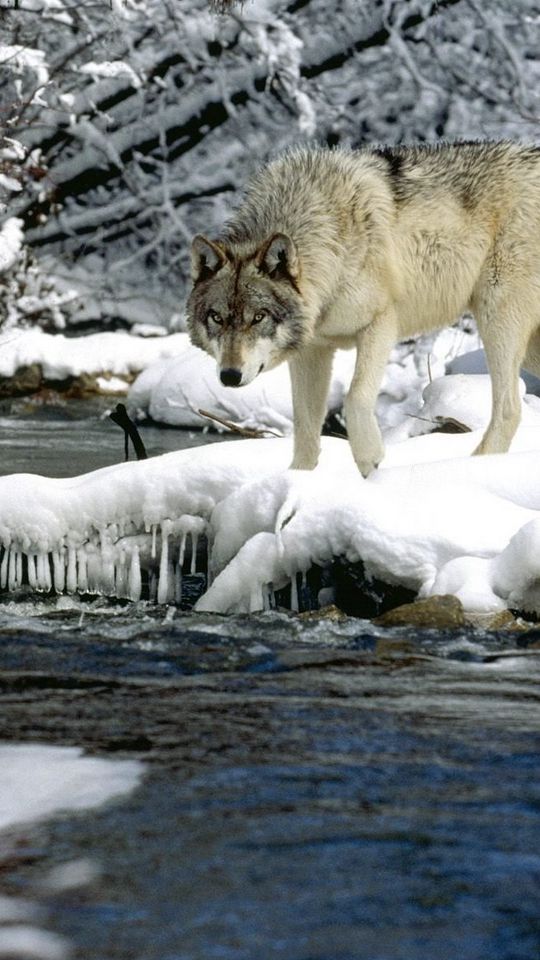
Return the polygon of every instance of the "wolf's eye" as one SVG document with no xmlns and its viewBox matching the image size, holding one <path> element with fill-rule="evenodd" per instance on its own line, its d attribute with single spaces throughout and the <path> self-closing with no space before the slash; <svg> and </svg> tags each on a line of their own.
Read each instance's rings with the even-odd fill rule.
<svg viewBox="0 0 540 960">
<path fill-rule="evenodd" d="M 206 315 L 206 319 L 214 322 L 219 325 L 223 325 L 223 320 L 220 314 L 213 310 L 209 310 Z"/>
<path fill-rule="evenodd" d="M 262 311 L 259 311 L 254 315 L 252 323 L 255 324 L 259 323 L 265 319 L 268 315 L 268 311 L 264 310 L 260 310 Z"/>
</svg>

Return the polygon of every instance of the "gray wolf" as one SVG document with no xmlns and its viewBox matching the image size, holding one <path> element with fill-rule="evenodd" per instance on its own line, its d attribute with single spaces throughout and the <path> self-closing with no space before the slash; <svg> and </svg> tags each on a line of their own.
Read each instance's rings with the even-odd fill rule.
<svg viewBox="0 0 540 960">
<path fill-rule="evenodd" d="M 520 363 L 540 374 L 540 148 L 508 142 L 463 142 L 359 149 L 295 148 L 264 166 L 251 181 L 242 204 L 217 240 L 197 235 L 192 244 L 192 288 L 188 301 L 188 328 L 193 342 L 215 357 L 222 382 L 232 387 L 250 383 L 259 373 L 287 360 L 290 368 L 294 414 L 294 469 L 313 469 L 317 462 L 334 350 L 348 347 L 356 349 L 356 366 L 344 410 L 354 460 L 365 477 L 380 462 L 385 452 L 373 409 L 387 359 L 394 342 L 451 324 L 467 309 L 473 312 L 482 338 L 492 382 L 492 416 L 476 454 L 506 452 L 521 418 L 518 385 Z"/>
</svg>

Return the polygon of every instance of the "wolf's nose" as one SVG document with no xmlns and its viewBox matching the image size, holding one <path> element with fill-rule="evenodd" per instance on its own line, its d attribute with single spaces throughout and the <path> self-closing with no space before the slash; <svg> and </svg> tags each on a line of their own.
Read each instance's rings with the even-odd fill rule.
<svg viewBox="0 0 540 960">
<path fill-rule="evenodd" d="M 242 373 L 239 369 L 232 368 L 221 369 L 220 375 L 220 379 L 223 384 L 227 386 L 239 386 L 242 378 Z"/>
</svg>

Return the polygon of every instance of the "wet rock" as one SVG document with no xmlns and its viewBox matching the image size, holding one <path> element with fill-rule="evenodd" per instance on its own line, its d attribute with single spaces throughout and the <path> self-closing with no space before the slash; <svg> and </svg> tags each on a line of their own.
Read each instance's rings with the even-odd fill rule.
<svg viewBox="0 0 540 960">
<path fill-rule="evenodd" d="M 39 364 L 35 363 L 28 366 L 21 367 L 12 377 L 0 377 L 0 397 L 4 398 L 7 397 L 22 396 L 36 392 L 39 389 L 42 382 L 42 370 Z"/>
<path fill-rule="evenodd" d="M 508 609 L 504 609 L 493 613 L 467 613 L 467 620 L 471 625 L 488 630 L 512 630 L 521 631 L 530 630 L 533 625 L 520 618 L 515 617 L 513 613 Z"/>
<path fill-rule="evenodd" d="M 95 395 L 126 394 L 130 382 L 134 379 L 134 375 L 124 375 L 121 379 L 105 371 L 95 373 L 82 373 L 78 375 L 71 375 L 59 380 L 44 377 L 41 365 L 37 363 L 19 368 L 12 377 L 0 377 L 0 399 L 19 397 L 34 395 L 39 395 L 39 400 L 45 403 L 52 397 L 62 395 L 69 399 L 77 399 Z"/>
<path fill-rule="evenodd" d="M 299 619 L 304 620 L 327 620 L 335 622 L 341 622 L 348 619 L 347 615 L 334 604 L 331 604 L 318 610 L 309 610 L 298 614 Z"/>
<path fill-rule="evenodd" d="M 399 606 L 375 618 L 373 622 L 383 626 L 399 626 L 403 625 L 441 629 L 453 629 L 465 626 L 467 621 L 463 607 L 459 599 L 452 595 L 439 595 Z"/>
</svg>

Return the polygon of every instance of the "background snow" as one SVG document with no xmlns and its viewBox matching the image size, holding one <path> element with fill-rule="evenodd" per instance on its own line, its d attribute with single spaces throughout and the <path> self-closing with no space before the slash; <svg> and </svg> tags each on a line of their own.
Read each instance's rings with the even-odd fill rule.
<svg viewBox="0 0 540 960">
<path fill-rule="evenodd" d="M 68 338 L 60 334 L 48 334 L 37 328 L 23 330 L 13 329 L 0 336 L 0 376 L 10 377 L 20 368 L 37 363 L 41 365 L 45 378 L 53 380 L 59 380 L 84 373 L 99 373 L 105 371 L 118 375 L 137 372 L 165 357 L 178 356 L 187 346 L 187 335 L 179 334 L 163 337 L 139 337 L 124 333 L 105 332 L 82 337 Z"/>
<path fill-rule="evenodd" d="M 66 323 L 82 322 L 90 313 L 103 324 L 121 318 L 130 323 L 143 302 L 149 318 L 165 323 L 181 311 L 188 274 L 188 241 L 194 233 L 217 231 L 239 200 L 239 191 L 255 165 L 295 141 L 315 139 L 331 144 L 396 143 L 420 139 L 488 137 L 537 138 L 540 23 L 533 0 L 510 5 L 494 0 L 486 7 L 463 0 L 435 4 L 421 0 L 398 0 L 392 4 L 362 0 L 336 0 L 330 11 L 326 0 L 288 3 L 277 0 L 233 5 L 230 16 L 214 17 L 206 0 L 164 4 L 159 0 L 133 0 L 110 7 L 57 0 L 20 0 L 19 11 L 4 0 L 0 39 L 0 65 L 4 76 L 0 102 L 8 141 L 0 144 L 0 172 L 4 177 L 5 218 L 15 216 L 24 221 L 25 261 L 19 269 L 45 270 L 49 284 L 60 294 L 65 285 L 75 293 L 60 311 Z M 50 312 L 44 304 L 42 317 L 50 323 Z"/>
</svg>

